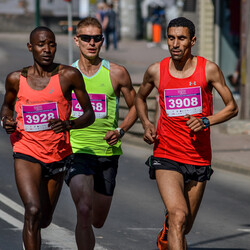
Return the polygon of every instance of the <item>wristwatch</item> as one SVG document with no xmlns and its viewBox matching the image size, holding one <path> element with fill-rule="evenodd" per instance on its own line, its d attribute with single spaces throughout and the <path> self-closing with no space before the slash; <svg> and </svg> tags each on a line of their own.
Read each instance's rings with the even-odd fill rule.
<svg viewBox="0 0 250 250">
<path fill-rule="evenodd" d="M 119 128 L 114 129 L 117 130 L 119 132 L 120 136 L 121 139 L 124 135 L 125 133 L 125 131 L 123 129 L 118 127 Z"/>
<path fill-rule="evenodd" d="M 210 126 L 210 122 L 208 118 L 204 117 L 200 118 L 202 119 L 202 122 L 204 126 L 204 130 L 205 129 Z"/>
<path fill-rule="evenodd" d="M 6 117 L 4 115 L 1 120 L 1 125 L 4 129 L 4 125 L 3 122 Z"/>
</svg>

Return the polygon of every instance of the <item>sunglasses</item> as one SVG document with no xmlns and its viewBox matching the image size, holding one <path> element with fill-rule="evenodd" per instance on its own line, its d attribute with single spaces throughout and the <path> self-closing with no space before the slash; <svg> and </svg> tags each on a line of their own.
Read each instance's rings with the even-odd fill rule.
<svg viewBox="0 0 250 250">
<path fill-rule="evenodd" d="M 90 42 L 92 38 L 94 41 L 94 42 L 98 42 L 102 41 L 103 37 L 103 35 L 86 35 L 82 34 L 84 35 L 78 35 L 77 37 L 81 39 L 82 41 L 86 42 Z"/>
</svg>

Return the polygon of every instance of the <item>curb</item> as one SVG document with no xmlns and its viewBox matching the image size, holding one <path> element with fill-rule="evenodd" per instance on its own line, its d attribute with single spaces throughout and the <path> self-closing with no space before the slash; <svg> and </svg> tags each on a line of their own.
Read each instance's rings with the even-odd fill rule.
<svg viewBox="0 0 250 250">
<path fill-rule="evenodd" d="M 231 172 L 240 174 L 250 176 L 250 168 L 246 166 L 238 164 L 239 163 L 234 163 L 221 160 L 214 158 L 216 159 L 213 159 L 211 164 L 212 168 L 224 170 L 229 171 Z"/>
</svg>

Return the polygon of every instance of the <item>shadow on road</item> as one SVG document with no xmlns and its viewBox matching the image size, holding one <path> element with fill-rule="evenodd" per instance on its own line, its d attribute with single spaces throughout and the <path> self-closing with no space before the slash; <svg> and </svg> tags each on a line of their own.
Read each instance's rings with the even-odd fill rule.
<svg viewBox="0 0 250 250">
<path fill-rule="evenodd" d="M 210 249 L 217 250 L 223 250 L 221 249 L 228 250 L 246 250 L 248 249 L 242 248 L 209 248 L 194 247 L 197 245 L 207 244 L 208 243 L 221 241 L 225 241 L 229 239 L 232 240 L 234 238 L 245 236 L 250 234 L 250 232 L 242 232 L 237 234 L 225 236 L 212 239 L 209 239 L 205 241 L 202 241 L 195 243 L 189 245 L 188 250 L 212 250 Z"/>
</svg>

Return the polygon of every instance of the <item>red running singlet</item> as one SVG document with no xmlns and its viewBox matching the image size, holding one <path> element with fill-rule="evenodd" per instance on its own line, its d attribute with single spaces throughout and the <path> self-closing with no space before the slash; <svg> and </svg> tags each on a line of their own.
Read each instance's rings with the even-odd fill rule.
<svg viewBox="0 0 250 250">
<path fill-rule="evenodd" d="M 184 78 L 176 78 L 171 75 L 169 71 L 169 63 L 170 57 L 163 59 L 160 63 L 160 70 L 159 97 L 159 101 L 161 113 L 158 123 L 157 130 L 157 138 L 154 147 L 154 156 L 168 159 L 187 164 L 198 165 L 211 165 L 211 153 L 210 132 L 210 128 L 196 132 L 192 132 L 186 124 L 188 119 L 184 117 L 187 113 L 198 118 L 206 117 L 212 114 L 213 107 L 212 98 L 212 94 L 208 87 L 205 74 L 206 59 L 202 57 L 197 57 L 197 65 L 194 72 L 190 77 Z"/>
</svg>

